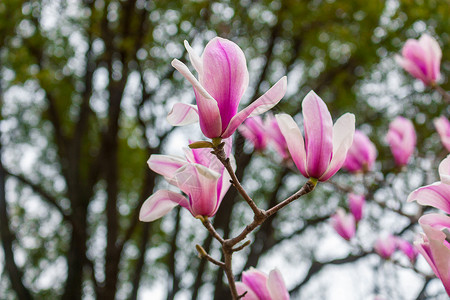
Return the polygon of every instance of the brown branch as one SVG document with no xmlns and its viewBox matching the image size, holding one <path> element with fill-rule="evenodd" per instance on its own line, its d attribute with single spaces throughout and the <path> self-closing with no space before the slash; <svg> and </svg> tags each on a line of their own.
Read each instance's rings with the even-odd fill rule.
<svg viewBox="0 0 450 300">
<path fill-rule="evenodd" d="M 257 207 L 257 206 L 251 198 L 246 192 L 240 183 L 231 165 L 229 157 L 227 158 L 223 148 L 226 143 L 222 142 L 214 147 L 212 152 L 219 160 L 224 166 L 231 177 L 231 181 L 233 185 L 238 191 L 253 211 L 256 217 L 262 217 L 263 211 Z M 213 140 L 213 144 L 217 141 Z"/>
<path fill-rule="evenodd" d="M 434 89 L 441 95 L 445 102 L 450 103 L 450 94 L 445 91 L 440 85 L 436 84 L 435 84 L 431 86 Z"/>
<path fill-rule="evenodd" d="M 219 241 L 222 245 L 224 243 L 224 239 L 219 235 L 211 223 L 208 217 L 203 217 L 199 216 L 198 218 L 200 219 L 205 227 L 215 239 Z"/>
<path fill-rule="evenodd" d="M 212 257 L 205 251 L 203 247 L 197 244 L 196 247 L 196 249 L 199 254 L 200 258 L 204 258 L 214 264 L 222 268 L 225 268 L 225 263 L 217 260 Z"/>
</svg>

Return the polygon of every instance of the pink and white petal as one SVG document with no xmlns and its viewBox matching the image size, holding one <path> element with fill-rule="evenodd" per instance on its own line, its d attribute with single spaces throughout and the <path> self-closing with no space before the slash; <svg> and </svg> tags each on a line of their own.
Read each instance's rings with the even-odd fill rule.
<svg viewBox="0 0 450 300">
<path fill-rule="evenodd" d="M 398 55 L 396 55 L 395 58 L 396 62 L 406 71 L 412 75 L 414 77 L 421 80 L 426 84 L 428 84 L 428 80 L 425 76 L 422 70 L 413 62 Z"/>
<path fill-rule="evenodd" d="M 180 157 L 167 155 L 154 154 L 150 156 L 150 157 L 147 163 L 150 169 L 159 174 L 167 178 L 173 177 L 176 172 L 182 167 L 188 163 L 186 160 Z"/>
<path fill-rule="evenodd" d="M 419 204 L 423 205 L 432 206 L 445 211 L 445 212 L 450 214 L 450 185 L 439 182 L 437 182 L 427 186 L 421 187 L 415 190 L 408 196 L 407 201 L 410 202 L 416 200 Z"/>
<path fill-rule="evenodd" d="M 222 130 L 222 125 L 220 119 L 220 112 L 216 101 L 205 89 L 200 83 L 192 74 L 184 63 L 176 59 L 172 60 L 172 66 L 178 70 L 192 85 L 194 89 L 195 94 L 197 103 L 200 125 L 202 131 L 206 136 L 210 138 L 219 137 Z"/>
<path fill-rule="evenodd" d="M 217 204 L 217 184 L 220 174 L 202 165 L 196 164 L 188 164 L 178 170 L 174 176 L 173 179 L 181 190 L 189 196 L 189 209 L 194 217 L 201 215 L 202 216 L 213 216 L 216 210 Z"/>
<path fill-rule="evenodd" d="M 241 98 L 248 86 L 249 76 L 244 53 L 236 44 L 229 40 L 217 37 L 207 44 L 202 55 L 203 67 L 203 76 L 199 79 L 202 85 L 217 102 L 222 122 L 222 132 L 227 127 L 232 117 L 236 114 Z"/>
<path fill-rule="evenodd" d="M 303 100 L 302 105 L 302 111 L 304 122 L 306 153 L 306 167 L 309 177 L 317 178 L 321 177 L 326 170 L 332 157 L 333 145 L 332 139 L 333 135 L 333 124 L 331 115 L 325 103 L 314 91 L 310 91 Z"/>
<path fill-rule="evenodd" d="M 199 119 L 197 106 L 188 104 L 180 103 L 176 103 L 171 110 L 167 116 L 167 121 L 173 126 L 182 126 L 192 124 L 198 122 Z"/>
<path fill-rule="evenodd" d="M 253 117 L 261 114 L 269 110 L 279 102 L 284 96 L 286 92 L 287 86 L 287 77 L 283 76 L 280 80 L 275 83 L 266 93 L 261 96 L 250 105 L 249 106 L 255 105 L 256 107 L 251 113 L 248 117 Z"/>
<path fill-rule="evenodd" d="M 187 40 L 185 40 L 184 43 L 184 45 L 189 55 L 190 60 L 195 69 L 199 75 L 199 78 L 203 72 L 203 64 L 201 58 L 197 55 L 189 44 Z"/>
<path fill-rule="evenodd" d="M 251 269 L 242 273 L 242 282 L 252 289 L 259 298 L 259 299 L 264 300 L 271 300 L 269 291 L 267 287 L 267 282 L 268 276 L 264 273 L 256 269 L 252 268 Z"/>
<path fill-rule="evenodd" d="M 289 300 L 290 298 L 289 294 L 285 285 L 285 283 L 281 274 L 278 269 L 273 269 L 269 274 L 268 280 L 267 281 L 267 285 L 271 298 L 271 300 Z"/>
<path fill-rule="evenodd" d="M 297 125 L 290 115 L 286 114 L 278 114 L 275 116 L 278 123 L 280 130 L 286 141 L 288 149 L 295 164 L 301 173 L 306 177 L 308 177 L 306 170 L 306 152 L 302 133 Z"/>
<path fill-rule="evenodd" d="M 422 227 L 428 240 L 429 249 L 429 255 L 433 261 L 429 261 L 430 265 L 434 265 L 433 271 L 435 272 L 436 276 L 440 278 L 448 295 L 450 296 L 450 246 L 446 239 L 446 234 L 439 230 L 428 225 L 422 225 Z"/>
<path fill-rule="evenodd" d="M 263 113 L 270 109 L 274 106 L 282 99 L 285 94 L 287 85 L 287 79 L 285 75 L 273 86 L 263 95 L 256 100 L 244 109 L 238 113 L 231 119 L 229 124 L 225 131 L 222 134 L 222 138 L 226 138 L 232 135 L 240 124 L 242 124 L 246 118 L 255 116 Z"/>
<path fill-rule="evenodd" d="M 139 217 L 139 221 L 150 222 L 160 218 L 170 212 L 175 206 L 180 205 L 187 208 L 187 199 L 183 196 L 177 193 L 171 191 L 165 190 L 159 190 L 147 199 L 143 204 L 140 211 Z"/>
<path fill-rule="evenodd" d="M 442 183 L 446 184 L 450 184 L 450 155 L 449 155 L 440 163 L 439 168 L 439 172 L 440 178 Z"/>
<path fill-rule="evenodd" d="M 419 224 L 424 225 L 428 225 L 439 230 L 442 230 L 446 228 L 450 229 L 450 217 L 446 215 L 435 213 L 431 213 L 423 216 L 419 218 Z"/>
<path fill-rule="evenodd" d="M 355 129 L 355 116 L 350 113 L 346 113 L 337 120 L 333 127 L 333 155 L 328 167 L 324 174 L 318 179 L 321 181 L 326 181 L 336 173 L 342 166 L 345 161 L 348 150 L 351 146 L 353 141 L 353 137 Z"/>
<path fill-rule="evenodd" d="M 236 288 L 239 296 L 245 293 L 246 293 L 244 297 L 243 297 L 239 299 L 250 300 L 260 300 L 253 290 L 243 283 L 241 282 L 236 282 Z"/>
<path fill-rule="evenodd" d="M 419 40 L 419 44 L 421 45 L 424 52 L 425 52 L 424 59 L 426 61 L 427 73 L 428 77 L 433 81 L 438 80 L 440 75 L 440 61 L 442 56 L 442 52 L 437 42 L 434 38 L 427 34 L 423 34 Z"/>
</svg>

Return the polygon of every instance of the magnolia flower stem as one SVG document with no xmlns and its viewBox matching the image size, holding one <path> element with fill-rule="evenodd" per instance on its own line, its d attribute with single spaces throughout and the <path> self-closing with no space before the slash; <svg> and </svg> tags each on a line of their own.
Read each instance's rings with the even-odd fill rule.
<svg viewBox="0 0 450 300">
<path fill-rule="evenodd" d="M 433 88 L 443 97 L 444 101 L 447 101 L 445 102 L 450 103 L 450 94 L 447 93 L 442 87 L 437 84 L 433 85 Z"/>
<path fill-rule="evenodd" d="M 211 235 L 223 245 L 224 241 L 224 239 L 220 236 L 211 223 L 208 217 L 199 217 L 201 220 L 206 229 L 210 232 Z"/>
<path fill-rule="evenodd" d="M 240 183 L 231 165 L 229 158 L 227 158 L 225 153 L 223 149 L 225 144 L 221 143 L 214 147 L 212 152 L 219 160 L 224 166 L 227 170 L 231 178 L 232 183 L 251 208 L 256 216 L 261 216 L 263 213 L 263 211 L 257 207 L 257 206 L 251 198 L 246 192 Z"/>
<path fill-rule="evenodd" d="M 212 257 L 206 252 L 202 246 L 198 245 L 196 245 L 196 248 L 198 252 L 200 257 L 206 259 L 212 263 L 222 268 L 226 267 L 225 266 L 225 263 L 217 260 Z"/>
</svg>

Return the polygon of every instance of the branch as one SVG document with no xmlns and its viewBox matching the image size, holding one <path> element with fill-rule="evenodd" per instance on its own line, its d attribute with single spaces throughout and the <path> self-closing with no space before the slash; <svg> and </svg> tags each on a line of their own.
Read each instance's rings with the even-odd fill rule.
<svg viewBox="0 0 450 300">
<path fill-rule="evenodd" d="M 70 215 L 60 206 L 55 198 L 47 192 L 44 188 L 28 179 L 21 174 L 15 174 L 9 171 L 5 170 L 4 169 L 4 173 L 9 176 L 13 177 L 17 179 L 24 184 L 29 186 L 35 193 L 41 196 L 41 198 L 51 205 L 59 211 L 63 217 L 65 219 L 71 223 L 72 223 L 72 221 Z"/>
</svg>

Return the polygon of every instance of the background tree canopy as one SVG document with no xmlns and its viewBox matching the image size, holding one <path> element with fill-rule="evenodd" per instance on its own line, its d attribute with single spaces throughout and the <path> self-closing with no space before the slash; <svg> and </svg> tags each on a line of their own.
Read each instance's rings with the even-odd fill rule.
<svg viewBox="0 0 450 300">
<path fill-rule="evenodd" d="M 145 161 L 153 153 L 180 154 L 189 141 L 205 139 L 196 125 L 180 128 L 170 127 L 165 118 L 175 102 L 194 103 L 192 88 L 170 64 L 173 57 L 187 62 L 183 41 L 187 39 L 199 55 L 210 38 L 220 36 L 236 42 L 245 52 L 250 73 L 250 85 L 241 104 L 249 103 L 263 93 L 283 75 L 288 75 L 288 92 L 273 112 L 287 112 L 300 121 L 301 100 L 312 89 L 326 102 L 334 119 L 348 111 L 355 114 L 357 127 L 365 132 L 377 146 L 378 156 L 375 171 L 364 177 L 340 171 L 330 183 L 321 183 L 314 192 L 273 217 L 251 236 L 252 244 L 235 257 L 235 276 L 252 266 L 267 270 L 276 266 L 282 271 L 293 299 L 368 299 L 378 293 L 390 299 L 433 299 L 446 294 L 439 281 L 391 263 L 384 263 L 371 249 L 380 232 L 388 231 L 412 240 L 420 228 L 404 211 L 414 214 L 418 209 L 417 204 L 405 204 L 408 193 L 419 186 L 436 181 L 437 165 L 446 154 L 432 123 L 433 118 L 450 113 L 441 97 L 401 70 L 392 59 L 408 38 L 416 38 L 426 32 L 435 37 L 443 50 L 441 87 L 450 90 L 447 75 L 450 71 L 450 4 L 449 0 L 253 1 L 198 1 L 90 0 L 25 1 L 8 0 L 0 2 L 1 133 L 0 224 L 2 241 L 0 295 L 2 299 L 210 299 L 230 299 L 223 271 L 196 256 L 195 244 L 201 244 L 211 255 L 220 258 L 219 245 L 187 211 L 176 209 L 159 222 L 143 223 L 138 221 L 139 207 L 152 192 L 168 184 L 148 168 Z M 234 151 L 238 166 L 237 174 L 260 207 L 270 206 L 299 189 L 306 180 L 298 173 L 283 167 L 275 153 L 259 154 L 237 134 L 234 141 Z M 349 244 L 338 238 L 327 222 L 338 206 L 345 206 L 348 189 L 362 190 L 365 185 L 369 198 L 366 217 L 358 229 L 359 243 Z M 396 168 L 384 138 L 390 121 L 399 114 L 413 120 L 418 136 L 417 149 L 412 163 L 402 172 Z M 232 187 L 227 194 L 213 222 L 222 235 L 236 234 L 251 218 L 251 212 Z M 418 268 L 431 275 L 431 271 L 420 257 Z"/>
</svg>

